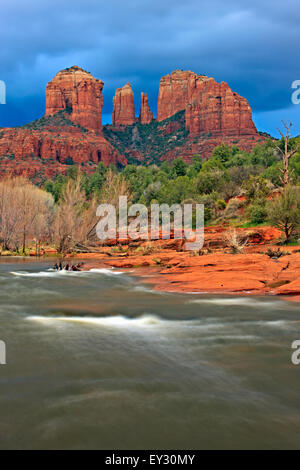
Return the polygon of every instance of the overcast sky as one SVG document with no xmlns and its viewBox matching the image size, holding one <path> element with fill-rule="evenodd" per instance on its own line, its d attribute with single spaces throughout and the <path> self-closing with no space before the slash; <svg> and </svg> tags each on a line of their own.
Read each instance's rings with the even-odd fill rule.
<svg viewBox="0 0 300 470">
<path fill-rule="evenodd" d="M 300 133 L 300 105 L 291 105 L 291 83 L 300 78 L 300 65 L 298 48 L 300 44 L 300 9 L 299 0 L 246 0 L 108 0 L 25 0 L 0 1 L 0 79 L 7 83 L 7 105 L 0 105 L 0 126 L 12 126 L 22 124 L 42 116 L 45 109 L 45 85 L 61 69 L 77 64 L 105 82 L 104 91 L 103 123 L 111 122 L 112 100 L 115 89 L 130 81 L 135 94 L 136 115 L 139 111 L 141 90 L 148 93 L 150 103 L 155 115 L 160 77 L 178 68 L 188 70 L 214 77 L 218 81 L 226 81 L 232 89 L 247 98 L 253 110 L 257 128 L 275 134 L 281 119 L 292 119 L 295 133 Z"/>
</svg>

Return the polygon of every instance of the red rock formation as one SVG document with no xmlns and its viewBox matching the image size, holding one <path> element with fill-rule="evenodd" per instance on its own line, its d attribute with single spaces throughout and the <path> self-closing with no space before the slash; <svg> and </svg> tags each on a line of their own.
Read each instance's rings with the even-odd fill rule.
<svg viewBox="0 0 300 470">
<path fill-rule="evenodd" d="M 119 163 L 126 166 L 127 161 L 125 157 L 119 154 L 109 142 L 102 135 L 98 135 L 94 132 L 83 132 L 80 128 L 69 126 L 65 126 L 57 129 L 46 126 L 42 129 L 19 128 L 5 129 L 0 137 L 0 157 L 1 161 L 0 174 L 10 173 L 15 174 L 26 174 L 30 177 L 43 178 L 66 172 L 70 164 L 80 165 L 83 170 L 89 173 L 95 170 L 99 162 L 103 162 L 107 166 L 112 163 L 116 165 Z"/>
<path fill-rule="evenodd" d="M 166 76 L 161 78 L 158 102 L 157 120 L 161 121 L 173 115 L 181 110 L 186 110 L 186 128 L 193 134 L 209 133 L 215 136 L 235 136 L 258 135 L 252 119 L 252 111 L 246 99 L 233 92 L 225 82 L 219 84 L 212 78 L 205 76 L 196 74 L 190 71 L 180 71 L 178 70 Z"/>
<path fill-rule="evenodd" d="M 0 129 L 0 174 L 10 173 L 17 174 L 25 173 L 40 180 L 58 173 L 65 173 L 71 163 L 82 166 L 84 171 L 93 172 L 100 161 L 107 165 L 111 163 L 124 165 L 127 161 L 125 154 L 142 162 L 149 160 L 154 153 L 156 159 L 171 161 L 182 156 L 187 162 L 191 162 L 194 155 L 199 154 L 204 158 L 210 157 L 215 146 L 224 143 L 230 146 L 235 145 L 244 150 L 249 151 L 265 138 L 258 134 L 252 121 L 251 108 L 246 100 L 232 91 L 226 83 L 218 83 L 213 79 L 190 72 L 176 71 L 161 79 L 158 104 L 158 121 L 162 121 L 180 111 L 184 111 L 175 118 L 151 127 L 152 113 L 149 107 L 147 94 L 142 94 L 140 122 L 149 124 L 150 139 L 145 139 L 139 147 L 136 142 L 142 139 L 137 128 L 133 126 L 131 139 L 125 149 L 124 141 L 120 140 L 116 127 L 131 125 L 136 122 L 134 106 L 133 93 L 129 84 L 117 90 L 114 99 L 113 126 L 107 126 L 104 138 L 101 121 L 103 82 L 78 67 L 74 66 L 59 72 L 53 80 L 48 84 L 46 94 L 46 116 L 21 128 Z M 124 156 L 119 153 L 118 148 L 123 148 Z M 166 136 L 163 146 L 160 139 Z M 185 124 L 189 133 L 184 131 Z"/>
<path fill-rule="evenodd" d="M 104 84 L 101 80 L 96 79 L 89 73 L 77 66 L 72 67 L 61 71 L 48 83 L 46 90 L 46 116 L 54 114 L 63 109 L 71 109 L 71 114 L 70 119 L 74 122 L 79 124 L 83 127 L 97 131 L 102 131 L 102 110 L 103 102 L 102 91 Z"/>
<path fill-rule="evenodd" d="M 194 72 L 177 70 L 161 78 L 159 92 L 157 110 L 157 121 L 161 121 L 170 117 L 179 111 L 184 110 L 188 100 L 188 86 L 190 79 L 197 76 Z"/>
<path fill-rule="evenodd" d="M 134 97 L 133 92 L 129 83 L 128 83 L 122 87 L 117 89 L 115 95 L 113 99 L 113 110 L 112 121 L 114 126 L 123 126 L 132 125 L 135 121 L 135 116 Z"/>
<path fill-rule="evenodd" d="M 209 133 L 215 136 L 235 136 L 258 135 L 252 119 L 252 111 L 246 99 L 231 90 L 226 82 L 219 84 L 212 78 L 198 76 L 194 76 L 190 78 L 188 85 L 188 94 L 186 108 L 186 128 L 193 134 Z"/>
<path fill-rule="evenodd" d="M 121 155 L 104 137 L 102 133 L 101 111 L 103 102 L 102 95 L 103 82 L 96 79 L 78 67 L 74 66 L 58 73 L 54 79 L 47 85 L 46 94 L 46 113 L 44 117 L 21 128 L 3 129 L 0 133 L 0 174 L 26 174 L 30 177 L 40 181 L 47 177 L 66 172 L 70 164 L 80 165 L 84 171 L 91 172 L 95 170 L 98 163 L 103 162 L 106 166 L 112 163 L 125 165 L 127 161 L 125 156 Z"/>
<path fill-rule="evenodd" d="M 141 95 L 141 108 L 139 120 L 141 124 L 149 124 L 153 119 L 153 114 L 149 106 L 148 102 L 148 98 L 147 94 L 142 92 Z"/>
</svg>

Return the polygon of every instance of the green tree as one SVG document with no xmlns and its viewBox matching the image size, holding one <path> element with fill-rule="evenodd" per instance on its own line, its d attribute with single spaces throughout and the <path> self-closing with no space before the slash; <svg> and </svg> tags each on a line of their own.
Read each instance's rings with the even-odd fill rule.
<svg viewBox="0 0 300 470">
<path fill-rule="evenodd" d="M 268 204 L 268 219 L 271 224 L 284 232 L 287 244 L 290 241 L 292 236 L 295 235 L 300 225 L 300 196 L 299 189 L 291 186 L 287 186 L 279 197 L 275 199 Z"/>
<path fill-rule="evenodd" d="M 192 162 L 192 164 L 188 167 L 187 174 L 189 178 L 193 178 L 196 177 L 200 170 L 201 170 L 203 161 L 202 160 L 201 156 L 196 154 L 197 155 L 194 155 Z"/>
<path fill-rule="evenodd" d="M 209 194 L 215 191 L 221 191 L 226 183 L 226 178 L 224 172 L 220 170 L 216 169 L 211 171 L 205 171 L 201 170 L 196 179 L 195 184 L 197 192 L 201 194 Z"/>
<path fill-rule="evenodd" d="M 180 203 L 185 200 L 191 198 L 194 190 L 192 182 L 187 176 L 180 176 L 174 180 L 170 181 L 165 185 L 161 187 L 157 198 L 160 203 L 165 203 L 171 205 L 175 203 Z"/>
<path fill-rule="evenodd" d="M 264 179 L 262 175 L 255 176 L 251 175 L 249 179 L 243 186 L 246 192 L 246 196 L 249 202 L 254 201 L 252 200 L 264 199 L 269 195 L 270 191 L 269 184 L 268 186 L 268 181 Z"/>
<path fill-rule="evenodd" d="M 214 148 L 212 155 L 212 158 L 217 159 L 218 159 L 224 164 L 228 162 L 232 156 L 232 149 L 228 146 L 224 144 L 222 144 Z"/>
<path fill-rule="evenodd" d="M 186 174 L 188 165 L 187 164 L 182 158 L 177 158 L 179 159 L 174 160 L 173 165 L 174 170 L 177 177 L 180 176 L 185 176 Z"/>
<path fill-rule="evenodd" d="M 251 204 L 250 205 L 247 209 L 247 215 L 252 223 L 257 224 L 263 223 L 266 220 L 267 216 L 266 201 L 264 200 L 258 200 Z"/>
<path fill-rule="evenodd" d="M 280 170 L 282 166 L 282 164 L 281 162 L 278 162 L 274 163 L 266 169 L 262 175 L 264 178 L 272 182 L 274 185 L 279 186 L 280 186 L 281 183 L 280 178 L 281 171 Z M 299 165 L 299 169 L 300 171 L 300 167 Z"/>
</svg>

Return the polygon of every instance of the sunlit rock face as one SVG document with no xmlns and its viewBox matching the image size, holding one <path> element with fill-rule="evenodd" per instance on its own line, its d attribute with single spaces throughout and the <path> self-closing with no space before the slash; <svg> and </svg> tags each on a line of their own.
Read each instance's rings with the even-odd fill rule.
<svg viewBox="0 0 300 470">
<path fill-rule="evenodd" d="M 83 127 L 97 131 L 102 131 L 102 112 L 103 102 L 102 91 L 104 84 L 102 81 L 95 78 L 89 73 L 77 66 L 72 67 L 61 71 L 48 83 L 46 90 L 46 116 L 52 115 L 62 110 L 67 109 L 71 111 L 70 118 L 73 122 L 80 124 Z"/>
<path fill-rule="evenodd" d="M 115 93 L 113 100 L 113 109 L 112 122 L 114 126 L 125 126 L 132 125 L 135 121 L 135 115 L 134 96 L 133 92 L 129 83 L 128 83 L 121 88 L 118 88 Z"/>
<path fill-rule="evenodd" d="M 255 126 L 252 120 L 252 111 L 246 99 L 231 90 L 225 82 L 219 83 L 212 78 L 189 71 L 182 71 L 178 70 L 161 78 L 158 101 L 157 121 L 161 121 L 169 117 L 182 110 L 186 110 L 186 128 L 192 134 L 210 133 L 215 136 L 227 136 L 256 135 L 257 133 Z"/>
<path fill-rule="evenodd" d="M 157 111 L 157 120 L 159 122 L 168 118 L 185 108 L 188 100 L 188 86 L 190 78 L 198 76 L 194 72 L 177 70 L 170 74 L 162 77 L 160 82 Z"/>
</svg>

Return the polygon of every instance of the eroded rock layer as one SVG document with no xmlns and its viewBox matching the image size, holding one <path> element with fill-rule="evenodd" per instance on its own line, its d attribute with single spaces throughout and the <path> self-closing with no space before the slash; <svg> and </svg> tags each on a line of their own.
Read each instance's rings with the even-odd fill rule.
<svg viewBox="0 0 300 470">
<path fill-rule="evenodd" d="M 72 164 L 77 165 L 81 167 L 84 172 L 91 173 L 95 170 L 99 162 L 103 162 L 107 166 L 112 163 L 116 165 L 125 165 L 127 161 L 104 137 L 102 134 L 98 135 L 94 132 L 87 132 L 76 126 L 68 125 L 59 128 L 48 126 L 33 129 L 29 127 L 8 129 L 0 133 L 0 174 L 5 175 L 11 174 L 16 175 L 25 174 L 37 182 L 40 182 L 47 178 L 51 177 L 60 173 L 64 174 Z"/>
</svg>

